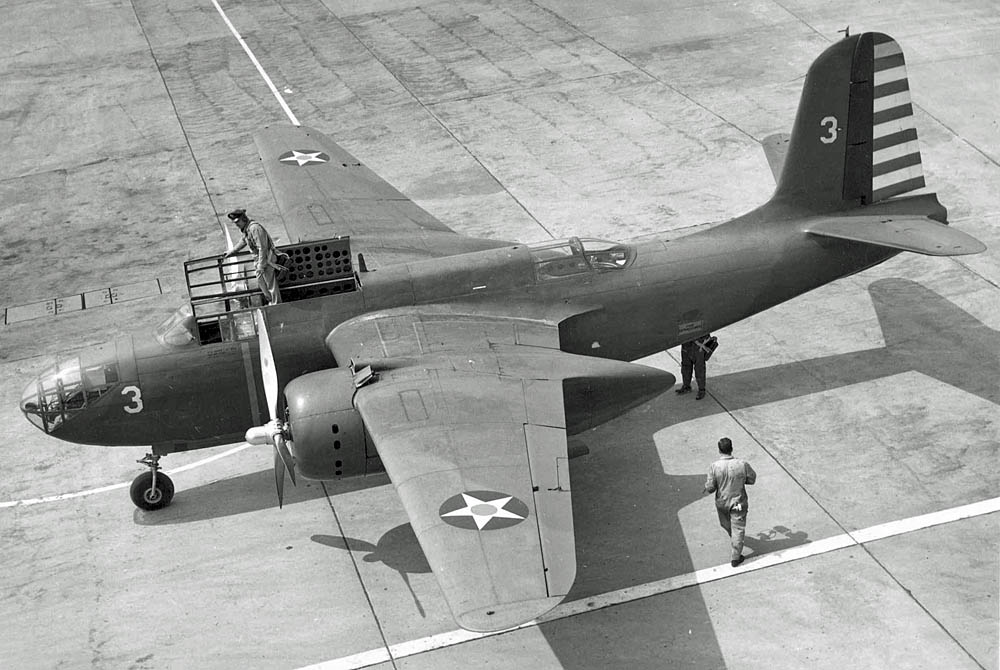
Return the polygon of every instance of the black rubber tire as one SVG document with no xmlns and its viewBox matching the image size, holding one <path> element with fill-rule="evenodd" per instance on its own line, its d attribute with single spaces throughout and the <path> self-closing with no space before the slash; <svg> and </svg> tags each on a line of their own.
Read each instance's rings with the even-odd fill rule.
<svg viewBox="0 0 1000 670">
<path fill-rule="evenodd" d="M 141 509 L 149 511 L 159 510 L 169 505 L 172 500 L 175 491 L 173 482 L 168 476 L 162 473 L 157 473 L 156 480 L 156 490 L 152 491 L 152 472 L 146 472 L 135 478 L 130 488 L 130 496 L 133 503 Z"/>
</svg>

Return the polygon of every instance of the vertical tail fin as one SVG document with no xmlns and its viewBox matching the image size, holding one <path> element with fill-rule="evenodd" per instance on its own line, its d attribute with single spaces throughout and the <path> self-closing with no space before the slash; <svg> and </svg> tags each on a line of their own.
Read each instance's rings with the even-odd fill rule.
<svg viewBox="0 0 1000 670">
<path fill-rule="evenodd" d="M 865 33 L 846 38 L 826 49 L 815 61 L 807 74 L 790 142 L 774 198 L 806 206 L 817 211 L 840 210 L 873 203 L 924 187 L 924 181 L 903 54 L 898 44 L 888 36 L 880 33 Z"/>
</svg>

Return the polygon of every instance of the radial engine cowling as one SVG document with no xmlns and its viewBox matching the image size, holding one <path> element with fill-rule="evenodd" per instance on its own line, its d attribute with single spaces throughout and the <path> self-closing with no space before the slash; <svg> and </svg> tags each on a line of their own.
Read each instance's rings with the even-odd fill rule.
<svg viewBox="0 0 1000 670">
<path fill-rule="evenodd" d="M 364 426 L 360 415 L 353 406 L 352 400 L 355 388 L 351 371 L 345 368 L 334 368 L 304 375 L 294 379 L 286 385 L 284 392 L 288 414 L 288 425 L 292 439 L 290 449 L 295 459 L 296 472 L 309 479 L 332 479 L 366 474 L 368 458 Z"/>
</svg>

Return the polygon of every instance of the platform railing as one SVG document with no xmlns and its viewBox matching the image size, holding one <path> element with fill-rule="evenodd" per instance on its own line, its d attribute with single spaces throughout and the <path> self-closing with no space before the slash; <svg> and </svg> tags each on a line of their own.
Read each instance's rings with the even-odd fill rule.
<svg viewBox="0 0 1000 670">
<path fill-rule="evenodd" d="M 257 284 L 253 255 L 247 251 L 228 257 L 222 254 L 186 261 L 184 267 L 193 315 L 198 327 L 201 343 L 245 339 L 256 335 L 256 326 L 250 310 L 264 306 L 264 298 Z M 276 249 L 288 258 L 283 262 L 287 270 L 279 281 L 282 303 L 355 291 L 359 287 L 352 265 L 349 237 L 340 237 L 324 240 L 280 246 Z"/>
</svg>

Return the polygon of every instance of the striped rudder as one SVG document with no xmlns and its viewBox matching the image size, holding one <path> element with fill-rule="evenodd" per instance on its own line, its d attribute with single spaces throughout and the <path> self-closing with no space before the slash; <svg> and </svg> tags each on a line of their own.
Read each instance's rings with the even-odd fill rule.
<svg viewBox="0 0 1000 670">
<path fill-rule="evenodd" d="M 924 181 L 903 54 L 898 44 L 885 34 L 864 33 L 846 38 L 828 47 L 811 66 L 807 75 L 775 198 L 819 211 L 845 209 L 869 204 L 924 187 Z"/>
<path fill-rule="evenodd" d="M 897 42 L 883 34 L 873 34 L 873 82 L 872 194 L 870 202 L 875 202 L 925 186 L 903 54 Z"/>
</svg>

